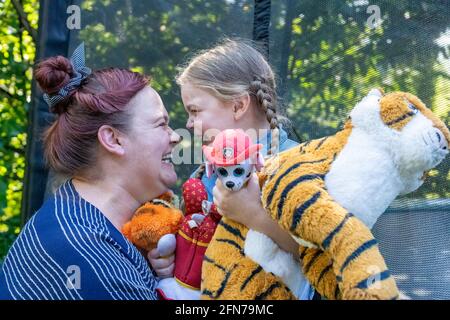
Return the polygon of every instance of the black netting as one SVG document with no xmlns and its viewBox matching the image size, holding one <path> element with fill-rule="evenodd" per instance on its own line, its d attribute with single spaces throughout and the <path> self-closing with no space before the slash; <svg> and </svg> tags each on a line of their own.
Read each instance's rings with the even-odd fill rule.
<svg viewBox="0 0 450 320">
<path fill-rule="evenodd" d="M 404 295 L 412 299 L 450 299 L 450 239 L 449 235 L 450 225 L 450 198 L 432 201 L 418 200 L 414 201 L 406 200 L 395 201 L 385 214 L 379 219 L 373 229 L 375 235 L 379 242 L 380 249 L 396 281 L 399 288 Z"/>
</svg>

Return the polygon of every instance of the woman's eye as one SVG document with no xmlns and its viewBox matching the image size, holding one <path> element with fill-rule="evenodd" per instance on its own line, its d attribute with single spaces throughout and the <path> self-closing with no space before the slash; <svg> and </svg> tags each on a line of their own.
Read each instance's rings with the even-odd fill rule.
<svg viewBox="0 0 450 320">
<path fill-rule="evenodd" d="M 220 168 L 217 170 L 219 174 L 220 175 L 224 177 L 226 177 L 228 174 L 227 170 L 223 168 Z"/>
<path fill-rule="evenodd" d="M 240 168 L 236 168 L 233 172 L 233 173 L 235 177 L 239 177 L 243 175 L 245 171 L 243 170 L 245 169 Z"/>
</svg>

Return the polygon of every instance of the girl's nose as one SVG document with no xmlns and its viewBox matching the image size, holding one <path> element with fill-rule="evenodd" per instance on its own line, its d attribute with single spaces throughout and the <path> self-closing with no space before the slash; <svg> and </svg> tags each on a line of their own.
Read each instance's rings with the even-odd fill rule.
<svg viewBox="0 0 450 320">
<path fill-rule="evenodd" d="M 193 129 L 193 120 L 189 117 L 186 124 L 186 128 L 189 130 Z"/>
</svg>

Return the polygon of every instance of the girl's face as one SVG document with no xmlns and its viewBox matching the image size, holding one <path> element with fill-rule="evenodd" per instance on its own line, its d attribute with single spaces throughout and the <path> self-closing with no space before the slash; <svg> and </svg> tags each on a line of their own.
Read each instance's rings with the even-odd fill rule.
<svg viewBox="0 0 450 320">
<path fill-rule="evenodd" d="M 216 98 L 210 91 L 196 87 L 190 84 L 185 84 L 181 86 L 181 93 L 182 99 L 185 109 L 188 114 L 188 119 L 186 124 L 186 128 L 191 130 L 195 127 L 194 133 L 202 136 L 205 145 L 211 143 L 217 133 L 226 129 L 235 129 L 237 125 L 234 117 L 233 106 L 233 102 L 224 102 Z"/>
<path fill-rule="evenodd" d="M 174 146 L 179 142 L 180 138 L 169 126 L 168 114 L 158 93 L 150 87 L 147 87 L 142 90 L 134 97 L 130 130 L 127 136 L 127 157 L 125 165 L 130 173 L 129 177 L 130 181 L 136 188 L 138 193 L 148 189 L 147 196 L 151 193 L 155 197 L 167 191 L 169 187 L 175 184 L 177 177 L 171 159 L 171 153 Z"/>
</svg>

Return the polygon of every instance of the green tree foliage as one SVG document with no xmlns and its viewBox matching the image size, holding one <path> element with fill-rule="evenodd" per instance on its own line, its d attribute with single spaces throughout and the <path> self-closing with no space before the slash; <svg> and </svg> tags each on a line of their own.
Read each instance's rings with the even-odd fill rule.
<svg viewBox="0 0 450 320">
<path fill-rule="evenodd" d="M 22 180 L 24 175 L 27 116 L 27 106 L 30 101 L 32 72 L 35 54 L 35 42 L 38 19 L 38 0 L 7 0 L 0 2 L 0 261 L 12 242 L 18 234 L 20 225 L 20 207 L 22 192 Z"/>
<path fill-rule="evenodd" d="M 304 141 L 332 133 L 340 126 L 355 103 L 373 87 L 382 87 L 388 92 L 396 90 L 407 91 L 417 95 L 448 124 L 450 119 L 449 97 L 450 83 L 450 27 L 449 23 L 450 7 L 447 1 L 409 1 L 405 0 L 343 1 L 286 0 L 273 2 L 271 59 L 280 76 L 281 93 L 287 105 L 288 114 L 296 130 Z M 450 161 L 448 157 L 437 169 L 430 172 L 431 178 L 426 181 L 423 187 L 407 197 L 424 197 L 431 198 L 450 197 L 449 182 Z M 369 5 L 378 5 L 381 20 L 376 27 L 369 23 L 373 11 L 366 12 Z"/>
</svg>

